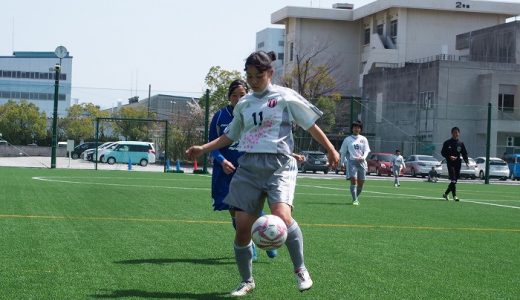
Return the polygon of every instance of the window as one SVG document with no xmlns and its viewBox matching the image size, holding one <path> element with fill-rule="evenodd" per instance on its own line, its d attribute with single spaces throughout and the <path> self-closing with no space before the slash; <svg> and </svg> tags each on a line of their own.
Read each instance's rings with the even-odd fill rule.
<svg viewBox="0 0 520 300">
<path fill-rule="evenodd" d="M 390 23 L 390 37 L 395 45 L 397 37 L 398 31 L 398 20 L 392 20 Z"/>
<path fill-rule="evenodd" d="M 278 41 L 278 46 L 279 46 L 283 47 L 284 45 L 284 41 Z"/>
<path fill-rule="evenodd" d="M 289 55 L 290 53 L 290 59 L 288 60 L 293 61 L 294 49 L 294 44 L 292 41 L 290 44 Z"/>
<path fill-rule="evenodd" d="M 370 44 L 370 28 L 365 28 L 364 33 L 364 38 L 363 45 L 367 45 Z"/>
<path fill-rule="evenodd" d="M 265 44 L 263 43 L 265 42 L 262 42 L 258 43 L 257 47 L 258 49 L 263 48 Z"/>
<path fill-rule="evenodd" d="M 433 91 L 428 91 L 424 92 L 421 92 L 420 95 L 420 103 L 421 109 L 425 110 L 430 109 L 433 107 L 434 93 Z"/>
<path fill-rule="evenodd" d="M 499 94 L 498 103 L 498 110 L 505 112 L 514 112 L 514 95 L 512 94 Z"/>
<path fill-rule="evenodd" d="M 383 35 L 384 31 L 384 25 L 382 24 L 378 24 L 377 27 L 377 34 L 381 36 Z"/>
<path fill-rule="evenodd" d="M 281 61 L 283 61 L 284 57 L 284 53 L 278 53 L 277 55 L 277 59 Z"/>
</svg>

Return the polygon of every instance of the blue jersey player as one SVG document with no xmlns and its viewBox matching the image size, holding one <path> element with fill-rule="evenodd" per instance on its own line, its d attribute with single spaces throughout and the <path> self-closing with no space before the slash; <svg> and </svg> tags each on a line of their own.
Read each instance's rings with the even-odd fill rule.
<svg viewBox="0 0 520 300">
<path fill-rule="evenodd" d="M 213 209 L 216 211 L 229 210 L 234 227 L 236 228 L 235 213 L 236 208 L 231 207 L 223 201 L 228 193 L 231 180 L 238 165 L 238 159 L 244 153 L 237 150 L 237 143 L 232 144 L 210 152 L 213 159 L 212 186 L 211 192 L 213 201 Z M 228 91 L 228 97 L 230 104 L 216 112 L 211 121 L 209 133 L 209 140 L 211 141 L 216 139 L 223 134 L 228 125 L 233 119 L 233 110 L 239 99 L 246 95 L 248 91 L 248 87 L 245 81 L 239 79 L 233 81 L 230 85 Z M 266 252 L 269 257 L 274 258 L 277 254 L 277 250 L 270 250 Z M 254 254 L 256 260 L 256 250 Z"/>
</svg>

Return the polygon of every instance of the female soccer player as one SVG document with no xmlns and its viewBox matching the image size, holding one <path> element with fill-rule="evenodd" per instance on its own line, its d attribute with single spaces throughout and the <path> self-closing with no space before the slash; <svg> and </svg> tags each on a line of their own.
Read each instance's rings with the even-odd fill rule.
<svg viewBox="0 0 520 300">
<path fill-rule="evenodd" d="M 368 140 L 360 134 L 363 126 L 360 121 L 356 121 L 351 124 L 352 135 L 345 138 L 340 149 L 341 158 L 347 161 L 348 173 L 347 180 L 349 176 L 351 182 L 350 189 L 353 202 L 353 205 L 359 205 L 359 195 L 361 194 L 364 183 L 367 169 L 368 169 L 366 159 L 370 151 Z"/>
<path fill-rule="evenodd" d="M 241 283 L 231 294 L 235 296 L 244 296 L 256 288 L 252 273 L 252 253 L 251 228 L 267 198 L 271 213 L 283 219 L 289 229 L 286 244 L 293 264 L 298 290 L 305 291 L 312 287 L 313 282 L 304 263 L 303 246 L 303 236 L 298 224 L 292 217 L 293 203 L 297 172 L 297 161 L 292 155 L 293 149 L 292 122 L 307 130 L 315 140 L 326 149 L 329 161 L 333 168 L 338 164 L 339 154 L 323 132 L 315 123 L 322 114 L 322 112 L 292 89 L 270 84 L 274 71 L 271 64 L 275 59 L 275 54 L 258 51 L 251 54 L 247 59 L 245 65 L 247 80 L 253 91 L 241 99 L 234 109 L 234 118 L 222 136 L 204 145 L 190 147 L 185 153 L 192 159 L 210 151 L 230 144 L 234 141 L 239 141 L 238 150 L 246 152 L 239 160 L 239 166 L 231 182 L 229 193 L 224 202 L 242 210 L 236 212 L 236 221 L 237 227 L 234 244 L 236 261 L 241 278 Z"/>
<path fill-rule="evenodd" d="M 405 164 L 403 156 L 401 154 L 400 150 L 396 150 L 395 153 L 394 157 L 392 159 L 392 170 L 394 177 L 394 184 L 395 188 L 400 186 L 399 176 L 402 169 L 405 168 Z"/>
<path fill-rule="evenodd" d="M 216 211 L 228 210 L 231 216 L 233 227 L 236 228 L 235 213 L 235 208 L 224 203 L 224 199 L 227 195 L 229 191 L 229 186 L 232 178 L 238 165 L 238 158 L 244 153 L 237 150 L 237 143 L 210 151 L 214 161 L 213 161 L 212 184 L 211 193 L 213 201 L 213 209 Z M 228 98 L 230 102 L 227 106 L 221 109 L 215 113 L 210 124 L 209 137 L 210 141 L 214 140 L 221 136 L 233 119 L 233 110 L 239 100 L 248 93 L 249 89 L 245 81 L 239 79 L 232 81 L 228 89 Z M 267 250 L 267 254 L 271 259 L 277 256 L 277 250 Z M 253 260 L 256 260 L 256 248 L 253 244 Z M 262 211 L 259 215 L 263 215 Z"/>
</svg>

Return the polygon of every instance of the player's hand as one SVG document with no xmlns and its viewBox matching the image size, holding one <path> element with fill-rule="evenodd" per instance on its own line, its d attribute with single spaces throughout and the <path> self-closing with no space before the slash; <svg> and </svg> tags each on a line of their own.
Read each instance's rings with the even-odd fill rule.
<svg viewBox="0 0 520 300">
<path fill-rule="evenodd" d="M 327 152 L 327 155 L 330 166 L 331 169 L 335 169 L 338 165 L 338 164 L 340 157 L 339 153 L 335 150 Z"/>
<path fill-rule="evenodd" d="M 292 155 L 296 160 L 298 162 L 304 162 L 305 160 L 305 156 L 300 154 L 293 153 Z"/>
<path fill-rule="evenodd" d="M 466 163 L 466 165 L 469 169 L 469 163 Z"/>
<path fill-rule="evenodd" d="M 185 151 L 185 153 L 191 161 L 192 160 L 193 160 L 200 156 L 205 152 L 203 152 L 203 148 L 204 147 L 195 145 L 196 146 L 191 146 L 190 148 Z"/>
<path fill-rule="evenodd" d="M 453 162 L 454 161 L 458 158 L 455 156 L 450 156 L 450 158 Z"/>
<path fill-rule="evenodd" d="M 236 168 L 235 167 L 232 163 L 225 159 L 222 163 L 221 165 L 225 174 L 229 174 L 228 175 L 234 172 Z"/>
</svg>

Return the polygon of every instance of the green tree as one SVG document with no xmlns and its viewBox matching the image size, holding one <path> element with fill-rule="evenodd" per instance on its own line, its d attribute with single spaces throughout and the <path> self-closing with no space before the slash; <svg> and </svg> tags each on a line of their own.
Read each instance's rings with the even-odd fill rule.
<svg viewBox="0 0 520 300">
<path fill-rule="evenodd" d="M 240 72 L 235 70 L 231 71 L 225 70 L 218 66 L 212 66 L 209 71 L 205 78 L 205 83 L 210 91 L 209 104 L 210 102 L 210 114 L 227 105 L 228 105 L 228 96 L 227 96 L 229 84 L 234 80 L 239 79 L 244 79 Z M 201 97 L 200 105 L 204 110 L 205 106 L 205 97 Z"/>
<path fill-rule="evenodd" d="M 22 100 L 20 103 L 10 100 L 5 104 L 0 106 L 0 131 L 5 139 L 12 144 L 19 145 L 26 145 L 35 141 L 45 139 L 47 134 L 46 127 L 47 123 L 46 114 L 43 112 L 39 113 L 39 109 L 35 104 Z"/>
<path fill-rule="evenodd" d="M 154 130 L 157 125 L 156 123 L 136 120 L 135 121 L 129 120 L 121 120 L 114 123 L 114 131 L 118 134 L 122 136 L 127 140 L 143 141 L 147 141 L 151 139 L 150 133 Z M 153 119 L 156 117 L 155 114 L 148 114 L 148 110 L 144 107 L 123 107 L 113 115 L 116 117 L 130 119 Z"/>
<path fill-rule="evenodd" d="M 73 139 L 77 142 L 84 140 L 93 140 L 95 137 L 95 130 L 96 118 L 101 117 L 108 117 L 108 112 L 104 112 L 100 110 L 100 107 L 90 103 L 83 103 L 81 104 L 72 105 L 68 110 L 68 115 L 60 121 L 60 126 L 68 139 Z M 104 128 L 101 124 L 100 131 L 100 136 L 104 136 Z"/>
</svg>

